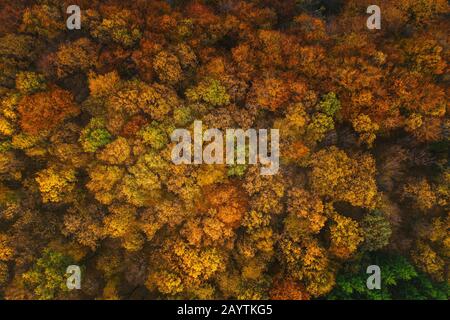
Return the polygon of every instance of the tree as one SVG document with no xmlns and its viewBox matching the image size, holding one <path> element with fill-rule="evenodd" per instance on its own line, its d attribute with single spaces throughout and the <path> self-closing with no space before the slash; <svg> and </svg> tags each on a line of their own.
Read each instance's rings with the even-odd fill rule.
<svg viewBox="0 0 450 320">
<path fill-rule="evenodd" d="M 422 242 L 418 242 L 416 246 L 412 253 L 412 258 L 415 263 L 419 269 L 431 275 L 434 280 L 440 281 L 444 281 L 445 264 L 444 260 L 427 244 Z"/>
<path fill-rule="evenodd" d="M 22 23 L 19 29 L 23 32 L 31 33 L 51 40 L 55 38 L 62 33 L 65 27 L 64 21 L 62 15 L 60 11 L 57 7 L 52 5 L 43 4 L 41 5 L 35 5 L 30 8 L 26 8 L 23 14 Z"/>
<path fill-rule="evenodd" d="M 330 228 L 330 235 L 331 241 L 330 248 L 330 252 L 340 258 L 347 258 L 351 256 L 357 249 L 358 245 L 364 240 L 362 231 L 358 223 L 350 218 L 334 213 L 332 216 L 332 222 Z"/>
<path fill-rule="evenodd" d="M 425 1 L 417 2 L 409 0 L 404 0 L 399 2 L 398 7 L 404 11 L 408 12 L 409 18 L 417 23 L 422 24 L 428 23 L 437 15 L 448 11 L 448 3 L 444 1 Z"/>
<path fill-rule="evenodd" d="M 39 135 L 56 128 L 64 121 L 79 114 L 80 110 L 73 100 L 72 94 L 64 90 L 57 87 L 53 87 L 47 92 L 36 93 L 29 96 L 25 96 L 20 102 L 17 109 L 21 118 L 20 119 L 20 126 L 24 132 L 33 135 Z"/>
<path fill-rule="evenodd" d="M 98 247 L 99 243 L 104 237 L 104 228 L 102 223 L 102 219 L 104 216 L 104 212 L 95 204 L 87 204 L 85 199 L 79 203 L 75 203 L 74 206 L 70 207 L 64 215 L 63 229 L 62 231 L 65 235 L 74 237 L 79 243 L 94 250 Z"/>
<path fill-rule="evenodd" d="M 426 179 L 420 179 L 412 182 L 404 186 L 403 193 L 403 199 L 412 199 L 414 206 L 418 208 L 419 210 L 424 211 L 431 209 L 435 204 L 437 199 L 430 185 Z"/>
<path fill-rule="evenodd" d="M 259 169 L 255 166 L 251 166 L 246 173 L 243 186 L 246 192 L 250 197 L 250 205 L 254 210 L 266 213 L 273 213 L 277 214 L 282 212 L 283 207 L 281 201 L 286 191 L 286 187 L 281 175 L 271 176 L 265 176 L 259 175 L 258 171 Z"/>
<path fill-rule="evenodd" d="M 212 79 L 205 79 L 199 83 L 196 87 L 188 89 L 186 92 L 186 96 L 189 101 L 196 102 L 202 102 L 210 105 L 214 107 L 217 106 L 222 106 L 228 104 L 230 101 L 230 97 L 226 91 L 226 89 L 218 80 Z"/>
<path fill-rule="evenodd" d="M 175 84 L 181 80 L 183 76 L 183 74 L 178 58 L 174 55 L 165 51 L 162 51 L 155 57 L 153 65 L 156 73 L 161 81 L 166 82 L 170 84 Z"/>
<path fill-rule="evenodd" d="M 6 234 L 0 234 L 0 261 L 8 261 L 12 259 L 14 255 L 13 247 L 12 249 L 8 244 L 8 240 L 9 240 Z"/>
<path fill-rule="evenodd" d="M 448 300 L 448 285 L 444 283 L 435 283 L 419 272 L 415 268 L 406 258 L 396 255 L 384 255 L 366 256 L 363 258 L 362 265 L 370 264 L 370 261 L 376 261 L 383 273 L 381 280 L 381 290 L 369 290 L 366 285 L 367 275 L 364 268 L 359 267 L 356 272 L 348 270 L 337 275 L 336 287 L 331 293 L 329 299 L 359 299 L 380 300 L 403 299 L 414 300 L 431 299 Z"/>
<path fill-rule="evenodd" d="M 34 38 L 28 35 L 16 34 L 5 34 L 0 39 L 0 85 L 10 87 L 14 86 L 16 73 L 29 67 L 39 52 L 40 42 L 35 40 Z"/>
<path fill-rule="evenodd" d="M 377 192 L 376 184 L 374 179 L 375 171 L 375 164 L 373 158 L 368 155 L 363 155 L 356 159 L 350 158 L 344 151 L 340 150 L 335 147 L 319 151 L 312 158 L 311 187 L 313 191 L 322 196 L 328 196 L 337 201 L 346 201 L 355 206 L 373 208 L 375 204 Z"/>
<path fill-rule="evenodd" d="M 154 269 L 150 274 L 146 283 L 147 288 L 151 289 L 156 288 L 167 294 L 171 295 L 183 293 L 183 295 L 194 294 L 202 288 L 201 283 L 211 278 L 216 274 L 224 270 L 224 256 L 215 248 L 195 249 L 182 242 L 166 242 L 160 253 L 161 257 L 167 264 L 159 266 L 158 270 Z"/>
<path fill-rule="evenodd" d="M 304 256 L 300 257 L 302 265 L 300 269 L 300 274 L 306 278 L 306 286 L 307 292 L 313 296 L 320 296 L 326 294 L 333 288 L 335 281 L 335 276 L 329 269 L 329 261 L 324 249 L 317 245 L 317 244 L 313 242 L 306 245 Z"/>
<path fill-rule="evenodd" d="M 34 93 L 38 91 L 44 91 L 47 87 L 44 76 L 40 74 L 33 72 L 21 72 L 16 75 L 16 87 L 22 94 L 26 95 Z"/>
<path fill-rule="evenodd" d="M 83 72 L 85 73 L 96 66 L 97 62 L 97 45 L 86 38 L 81 38 L 71 43 L 61 45 L 56 53 L 55 61 L 57 77 L 62 78 L 77 72 Z"/>
<path fill-rule="evenodd" d="M 215 210 L 215 214 L 219 220 L 220 220 L 226 225 L 234 227 L 238 226 L 240 221 L 243 217 L 247 203 L 246 198 L 242 196 L 242 194 L 239 189 L 231 185 L 222 185 L 205 191 L 204 195 L 205 197 L 205 202 L 200 205 L 202 210 Z"/>
<path fill-rule="evenodd" d="M 143 244 L 143 239 L 138 232 L 136 228 L 136 221 L 133 207 L 128 205 L 113 205 L 109 207 L 110 215 L 105 216 L 104 220 L 105 228 L 105 235 L 114 238 L 120 238 L 125 249 L 132 251 L 136 251 L 141 249 Z"/>
<path fill-rule="evenodd" d="M 327 132 L 334 129 L 334 123 L 333 119 L 329 116 L 322 113 L 317 113 L 312 116 L 311 122 L 308 125 L 306 131 L 306 140 L 312 144 L 322 140 Z"/>
<path fill-rule="evenodd" d="M 89 73 L 89 90 L 91 95 L 95 97 L 103 97 L 108 95 L 112 92 L 115 92 L 117 87 L 120 82 L 120 78 L 116 70 L 112 72 L 102 75 L 98 75 L 94 73 Z"/>
<path fill-rule="evenodd" d="M 174 110 L 181 105 L 180 99 L 179 98 L 174 90 L 168 87 L 159 84 L 155 84 L 150 87 L 146 87 L 141 96 L 141 107 L 144 112 L 150 115 L 153 119 L 158 120 L 162 120 L 170 112 Z"/>
<path fill-rule="evenodd" d="M 290 93 L 286 83 L 279 79 L 275 78 L 268 78 L 266 79 L 258 79 L 254 84 L 252 88 L 251 95 L 252 93 L 251 101 L 256 105 L 267 110 L 274 111 L 281 107 L 287 103 L 290 97 Z"/>
<path fill-rule="evenodd" d="M 0 262 L 0 287 L 7 283 L 9 277 L 9 273 L 8 266 L 6 263 Z"/>
<path fill-rule="evenodd" d="M 271 290 L 270 299 L 275 300 L 309 300 L 309 296 L 302 287 L 293 281 L 288 279 L 281 281 L 277 281 Z"/>
<path fill-rule="evenodd" d="M 88 172 L 90 180 L 86 185 L 88 190 L 94 193 L 96 199 L 100 202 L 104 204 L 110 204 L 115 198 L 114 188 L 124 175 L 124 169 L 116 166 L 97 165 L 91 168 Z"/>
<path fill-rule="evenodd" d="M 388 245 L 392 232 L 391 226 L 389 222 L 382 212 L 376 210 L 365 215 L 361 222 L 361 226 L 363 230 L 364 236 L 364 242 L 362 246 L 365 250 L 372 251 L 378 250 Z"/>
<path fill-rule="evenodd" d="M 368 147 L 372 146 L 373 142 L 374 142 L 376 137 L 375 133 L 379 128 L 379 126 L 371 121 L 370 117 L 367 116 L 363 114 L 361 114 L 355 119 L 354 119 L 352 123 L 355 130 L 356 131 L 361 134 L 360 135 L 360 141 L 363 142 L 367 143 Z"/>
<path fill-rule="evenodd" d="M 38 173 L 35 179 L 39 186 L 39 189 L 41 193 L 42 199 L 44 203 L 51 202 L 59 202 L 63 201 L 66 196 L 75 188 L 76 177 L 74 169 L 60 169 L 55 167 L 51 167 L 38 172 Z"/>
<path fill-rule="evenodd" d="M 105 146 L 101 153 L 98 154 L 98 158 L 103 161 L 113 165 L 117 165 L 125 163 L 130 157 L 131 149 L 126 138 L 120 137 L 114 141 Z"/>
<path fill-rule="evenodd" d="M 448 59 L 449 4 L 444 0 L 377 0 L 382 10 L 382 29 L 370 33 L 366 27 L 368 0 L 327 1 L 309 0 L 84 1 L 74 1 L 82 10 L 82 30 L 66 29 L 68 1 L 28 0 L 0 4 L 0 297 L 11 299 L 448 299 L 450 173 L 448 168 Z M 176 128 L 192 131 L 194 119 L 211 129 L 279 129 L 279 170 L 273 175 L 261 175 L 261 158 L 254 164 L 174 164 L 171 154 L 177 144 L 169 139 Z M 86 260 L 81 290 L 65 291 L 66 263 L 82 264 Z M 381 266 L 382 290 L 368 290 L 366 285 L 368 265 Z"/>
<path fill-rule="evenodd" d="M 170 131 L 166 129 L 163 124 L 160 124 L 155 121 L 150 124 L 142 128 L 137 134 L 142 137 L 144 143 L 149 145 L 153 148 L 157 150 L 164 148 L 169 142 L 169 137 L 167 133 Z"/>
<path fill-rule="evenodd" d="M 130 10 L 118 10 L 109 16 L 104 18 L 99 24 L 95 25 L 91 30 L 91 35 L 102 43 L 109 44 L 111 41 L 127 47 L 133 47 L 141 38 L 142 34 L 135 22 L 135 17 Z"/>
<path fill-rule="evenodd" d="M 92 118 L 89 123 L 82 131 L 79 139 L 82 146 L 85 152 L 95 152 L 99 148 L 108 144 L 111 140 L 111 135 L 105 128 L 105 123 L 103 119 L 99 118 Z"/>
<path fill-rule="evenodd" d="M 33 267 L 22 275 L 25 284 L 31 288 L 36 298 L 43 300 L 47 300 L 57 298 L 63 296 L 68 291 L 66 283 L 66 268 L 74 262 L 72 258 L 68 256 L 53 250 L 47 248 L 42 252 L 42 256 L 37 260 Z"/>
<path fill-rule="evenodd" d="M 341 108 L 341 104 L 339 100 L 334 92 L 330 92 L 322 97 L 322 102 L 321 100 L 318 106 L 320 111 L 324 113 L 329 116 L 333 117 L 340 109 Z"/>
<path fill-rule="evenodd" d="M 289 191 L 288 212 L 292 215 L 285 219 L 285 228 L 292 238 L 297 239 L 301 239 L 306 234 L 317 234 L 324 226 L 327 219 L 324 210 L 324 206 L 322 202 L 319 198 L 312 195 L 305 190 L 299 188 L 295 188 Z"/>
</svg>

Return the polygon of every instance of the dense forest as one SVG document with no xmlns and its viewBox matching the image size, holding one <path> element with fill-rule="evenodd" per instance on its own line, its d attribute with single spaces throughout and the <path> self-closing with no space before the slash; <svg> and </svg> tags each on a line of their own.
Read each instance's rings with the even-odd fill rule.
<svg viewBox="0 0 450 320">
<path fill-rule="evenodd" d="M 112 0 L 0 0 L 0 299 L 448 299 L 450 245 L 449 92 L 449 52 L 450 9 L 447 0 L 252 0 L 134 1 Z M 171 160 L 171 132 L 177 128 L 192 129 L 194 120 L 201 120 L 205 128 L 274 128 L 280 131 L 280 168 L 276 175 L 261 175 L 259 165 L 235 164 L 175 165 Z M 66 267 L 77 264 L 82 270 L 81 290 L 68 290 Z M 368 30 L 366 8 L 374 3 L 381 8 L 381 29 Z M 366 267 L 377 264 L 381 270 L 381 290 L 368 290 Z M 66 24 L 70 4 L 81 7 L 81 29 L 69 30 Z"/>
</svg>

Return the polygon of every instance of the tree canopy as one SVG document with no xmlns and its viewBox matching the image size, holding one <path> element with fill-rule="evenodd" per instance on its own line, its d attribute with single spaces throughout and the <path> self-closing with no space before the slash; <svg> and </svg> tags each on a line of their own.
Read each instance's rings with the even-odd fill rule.
<svg viewBox="0 0 450 320">
<path fill-rule="evenodd" d="M 381 30 L 369 30 L 366 26 L 368 0 L 325 1 L 317 0 L 248 0 L 130 1 L 108 0 L 78 1 L 82 15 L 80 31 L 66 29 L 66 1 L 32 0 L 3 2 L 0 8 L 0 298 L 10 299 L 448 299 L 450 246 L 449 93 L 449 6 L 446 0 L 378 0 L 383 13 Z M 171 134 L 177 127 L 192 131 L 196 120 L 203 122 L 205 128 L 280 129 L 280 167 L 277 175 L 261 175 L 257 164 L 173 164 Z M 82 289 L 69 291 L 65 286 L 67 265 L 82 266 Z M 368 265 L 379 265 L 382 272 L 382 290 L 367 290 L 365 270 Z"/>
</svg>

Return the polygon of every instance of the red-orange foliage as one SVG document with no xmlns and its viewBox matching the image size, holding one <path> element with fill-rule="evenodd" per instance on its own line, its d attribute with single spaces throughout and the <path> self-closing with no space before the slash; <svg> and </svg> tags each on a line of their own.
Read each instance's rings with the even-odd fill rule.
<svg viewBox="0 0 450 320">
<path fill-rule="evenodd" d="M 77 115 L 80 111 L 79 107 L 75 104 L 73 96 L 70 92 L 54 86 L 50 91 L 33 94 L 33 95 L 24 97 L 19 104 L 18 109 L 20 116 L 20 125 L 24 132 L 33 135 L 37 135 L 45 131 L 54 129 L 66 119 Z"/>
<path fill-rule="evenodd" d="M 270 299 L 275 300 L 309 300 L 310 296 L 307 292 L 303 287 L 293 280 L 289 279 L 279 280 L 275 282 L 270 292 Z"/>
<path fill-rule="evenodd" d="M 235 186 L 230 184 L 225 185 L 221 185 L 208 189 L 205 193 L 205 201 L 203 208 L 207 210 L 212 209 L 217 210 L 217 217 L 228 226 L 237 226 L 244 215 L 247 205 L 247 200 L 242 190 Z"/>
</svg>

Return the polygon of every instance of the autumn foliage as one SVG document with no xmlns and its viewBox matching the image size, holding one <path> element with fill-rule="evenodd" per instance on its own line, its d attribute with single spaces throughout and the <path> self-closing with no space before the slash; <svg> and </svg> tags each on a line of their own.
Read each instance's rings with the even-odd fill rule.
<svg viewBox="0 0 450 320">
<path fill-rule="evenodd" d="M 368 0 L 324 1 L 200 0 L 180 1 L 80 1 L 82 30 L 67 30 L 66 0 L 10 1 L 0 6 L 0 299 L 340 299 L 448 299 L 450 246 L 449 93 L 449 6 L 446 0 L 378 0 L 382 13 L 382 29 L 373 31 L 366 28 Z M 207 128 L 280 129 L 280 167 L 277 175 L 261 175 L 259 166 L 251 164 L 173 164 L 171 133 L 178 128 L 193 129 L 194 120 L 201 120 Z M 367 292 L 365 285 L 365 267 L 379 263 L 390 277 L 383 277 L 383 292 Z M 70 264 L 82 267 L 82 289 L 67 291 L 65 269 Z"/>
</svg>

